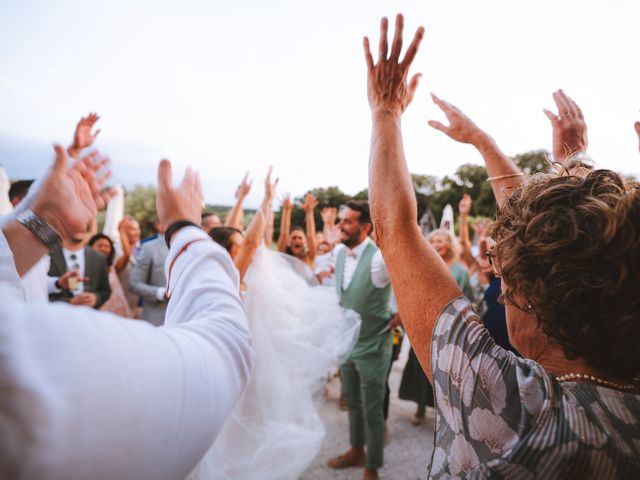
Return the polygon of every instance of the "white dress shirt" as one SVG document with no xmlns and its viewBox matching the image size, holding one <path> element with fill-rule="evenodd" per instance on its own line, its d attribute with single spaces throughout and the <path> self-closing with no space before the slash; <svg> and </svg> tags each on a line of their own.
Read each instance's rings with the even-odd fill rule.
<svg viewBox="0 0 640 480">
<path fill-rule="evenodd" d="M 355 247 L 347 250 L 343 274 L 342 289 L 346 290 L 350 284 L 363 252 L 369 243 L 374 243 L 368 236 L 365 240 Z M 372 258 L 371 269 L 371 276 L 373 285 L 378 288 L 385 288 L 390 282 L 390 277 L 383 259 L 381 251 L 378 249 Z M 336 259 L 341 248 L 349 248 L 342 244 L 335 247 L 334 251 Z"/>
<path fill-rule="evenodd" d="M 172 295 L 168 307 L 165 326 L 155 327 L 145 322 L 124 319 L 109 313 L 65 304 L 26 304 L 20 300 L 22 287 L 8 243 L 0 230 L 0 382 L 3 393 L 0 405 L 0 478 L 25 479 L 184 479 L 209 448 L 250 377 L 253 356 L 245 311 L 239 296 L 239 276 L 227 252 L 197 227 L 187 227 L 175 234 L 167 260 L 167 271 L 172 264 L 169 289 Z M 198 240 L 180 254 L 181 249 L 194 240 Z"/>
</svg>

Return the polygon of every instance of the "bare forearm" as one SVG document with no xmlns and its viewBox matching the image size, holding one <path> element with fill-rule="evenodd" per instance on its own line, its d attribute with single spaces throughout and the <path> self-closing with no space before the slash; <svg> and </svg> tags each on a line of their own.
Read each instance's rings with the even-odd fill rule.
<svg viewBox="0 0 640 480">
<path fill-rule="evenodd" d="M 313 210 L 305 212 L 306 233 L 308 248 L 308 257 L 312 262 L 315 258 L 317 245 L 316 244 L 316 227 L 315 222 L 314 211 Z"/>
<path fill-rule="evenodd" d="M 400 116 L 387 113 L 373 114 L 373 122 L 369 176 L 369 193 L 371 210 L 376 238 L 379 243 L 383 244 L 387 238 L 393 238 L 395 230 L 414 223 L 417 217 L 417 208 L 410 174 L 405 159 L 402 141 Z"/>
<path fill-rule="evenodd" d="M 501 151 L 493 139 L 485 133 L 481 132 L 474 141 L 473 144 L 483 157 L 489 177 L 497 178 L 490 182 L 499 207 L 511 193 L 515 187 L 522 183 L 524 177 L 520 175 L 521 171 L 513 161 Z M 504 176 L 510 176 L 506 178 L 498 178 Z"/>
<path fill-rule="evenodd" d="M 232 228 L 242 229 L 243 205 L 244 200 L 244 196 L 239 196 L 234 206 L 228 215 L 225 222 L 225 226 L 234 227 Z"/>
<path fill-rule="evenodd" d="M 261 210 L 258 210 L 255 215 L 245 233 L 245 237 L 241 249 L 234 262 L 239 271 L 241 280 L 242 280 L 261 241 L 265 226 L 265 218 Z"/>
<path fill-rule="evenodd" d="M 14 220 L 4 225 L 2 229 L 13 255 L 17 272 L 21 277 L 29 271 L 41 258 L 49 253 L 45 245 L 32 234 L 25 226 Z"/>
<path fill-rule="evenodd" d="M 278 242 L 278 251 L 283 252 L 287 251 L 286 250 L 287 243 L 290 227 L 291 213 L 291 209 L 287 208 L 284 208 L 281 215 L 280 232 Z"/>
<path fill-rule="evenodd" d="M 435 251 L 424 241 L 416 221 L 417 206 L 409 171 L 405 161 L 400 126 L 400 117 L 386 113 L 374 115 L 369 175 L 369 193 L 372 217 L 377 239 L 390 274 L 398 303 L 399 312 L 423 369 L 430 378 L 430 355 L 431 333 L 440 311 L 450 300 L 461 294 L 446 265 Z"/>
</svg>

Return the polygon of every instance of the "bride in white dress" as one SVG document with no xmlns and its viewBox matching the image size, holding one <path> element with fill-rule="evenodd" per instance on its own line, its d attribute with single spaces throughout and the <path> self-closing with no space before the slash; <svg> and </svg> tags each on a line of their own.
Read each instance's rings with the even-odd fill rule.
<svg viewBox="0 0 640 480">
<path fill-rule="evenodd" d="M 360 320 L 355 312 L 341 309 L 333 287 L 311 286 L 296 272 L 301 266 L 291 267 L 291 259 L 262 245 L 263 232 L 276 185 L 270 182 L 270 171 L 265 182 L 265 200 L 243 236 L 239 230 L 229 227 L 219 227 L 211 231 L 211 236 L 229 251 L 241 275 L 245 305 L 247 310 L 256 358 L 252 379 L 214 443 L 190 478 L 199 480 L 222 479 L 243 479 L 282 480 L 298 478 L 314 459 L 320 449 L 325 432 L 323 424 L 317 412 L 316 403 L 320 398 L 327 375 L 341 358 L 348 354 L 357 337 Z"/>
</svg>

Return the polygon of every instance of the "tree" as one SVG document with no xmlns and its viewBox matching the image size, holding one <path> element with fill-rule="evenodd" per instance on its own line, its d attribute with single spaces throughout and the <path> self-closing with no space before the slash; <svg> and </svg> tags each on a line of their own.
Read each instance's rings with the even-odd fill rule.
<svg viewBox="0 0 640 480">
<path fill-rule="evenodd" d="M 152 186 L 147 186 L 137 185 L 131 190 L 125 192 L 125 213 L 134 217 L 140 224 L 143 237 L 153 233 L 153 223 L 157 220 L 156 201 L 156 188 Z"/>
<path fill-rule="evenodd" d="M 552 165 L 549 159 L 551 154 L 544 150 L 536 150 L 515 155 L 512 159 L 524 174 L 528 176 L 537 173 L 552 173 L 553 171 Z"/>
</svg>

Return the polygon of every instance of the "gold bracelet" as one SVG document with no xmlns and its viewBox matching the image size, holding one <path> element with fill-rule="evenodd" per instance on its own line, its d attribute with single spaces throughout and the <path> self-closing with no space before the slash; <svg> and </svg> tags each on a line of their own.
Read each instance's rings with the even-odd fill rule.
<svg viewBox="0 0 640 480">
<path fill-rule="evenodd" d="M 487 180 L 489 182 L 497 180 L 499 180 L 524 176 L 524 174 L 520 172 L 521 173 L 516 173 L 508 174 L 492 177 L 488 177 Z"/>
</svg>

